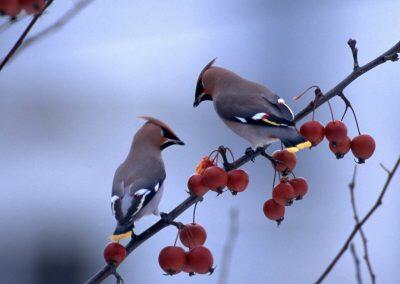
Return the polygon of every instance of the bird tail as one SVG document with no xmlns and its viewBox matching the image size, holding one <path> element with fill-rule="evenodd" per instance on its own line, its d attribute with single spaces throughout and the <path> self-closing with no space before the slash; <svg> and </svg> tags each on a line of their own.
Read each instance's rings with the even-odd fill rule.
<svg viewBox="0 0 400 284">
<path fill-rule="evenodd" d="M 117 242 L 123 239 L 128 238 L 132 236 L 133 224 L 126 224 L 124 225 L 118 224 L 113 234 L 113 235 L 110 236 L 110 239 L 115 242 Z"/>
<path fill-rule="evenodd" d="M 306 140 L 304 137 L 299 134 L 296 137 L 287 139 L 281 139 L 282 143 L 285 145 L 286 149 L 287 150 L 292 153 L 294 153 L 298 151 L 304 149 L 309 148 L 313 145 L 312 144 L 311 142 Z"/>
</svg>

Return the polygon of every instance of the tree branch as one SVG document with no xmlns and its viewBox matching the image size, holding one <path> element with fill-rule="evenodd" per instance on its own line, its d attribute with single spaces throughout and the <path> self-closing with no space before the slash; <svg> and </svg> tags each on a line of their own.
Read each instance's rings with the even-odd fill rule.
<svg viewBox="0 0 400 284">
<path fill-rule="evenodd" d="M 356 46 L 356 40 L 352 39 L 349 39 L 347 43 L 351 49 L 353 58 L 353 71 L 357 71 L 355 70 L 359 69 L 358 56 L 358 48 Z"/>
<path fill-rule="evenodd" d="M 360 263 L 355 247 L 354 243 L 353 242 L 350 246 L 350 250 L 353 257 L 354 263 L 355 263 L 356 275 L 357 282 L 358 284 L 362 284 L 363 283 L 362 280 L 360 267 Z"/>
<path fill-rule="evenodd" d="M 388 176 L 379 196 L 375 203 L 365 216 L 359 223 L 355 225 L 352 231 L 345 242 L 342 247 L 332 261 L 327 267 L 320 277 L 318 279 L 315 283 L 322 283 L 322 282 L 330 272 L 347 249 L 354 237 L 373 214 L 376 210 L 382 203 L 382 200 L 394 175 L 398 168 L 400 163 L 400 156 L 392 170 L 388 172 Z"/>
<path fill-rule="evenodd" d="M 22 44 L 24 40 L 30 31 L 37 21 L 43 14 L 47 9 L 53 2 L 55 0 L 48 0 L 45 6 L 42 11 L 35 15 L 33 17 L 31 21 L 26 28 L 17 41 L 0 64 L 0 72 L 6 64 L 11 58 Z"/>
<path fill-rule="evenodd" d="M 373 271 L 368 251 L 368 244 L 367 246 L 368 241 L 362 227 L 360 227 L 360 235 L 362 240 L 364 253 L 364 259 L 366 263 L 372 284 L 376 284 L 376 277 Z M 354 192 L 355 188 L 355 183 L 357 171 L 357 165 L 355 165 L 353 175 L 352 181 L 349 184 L 349 189 L 351 197 L 351 202 L 353 211 L 354 219 L 357 226 L 360 222 L 360 220 L 358 214 L 355 200 L 355 196 Z"/>
<path fill-rule="evenodd" d="M 316 102 L 315 109 L 343 91 L 348 85 L 363 74 L 377 66 L 389 60 L 395 61 L 398 57 L 397 55 L 400 51 L 400 41 L 397 44 L 380 56 L 363 66 L 354 71 L 337 85 Z M 141 234 L 132 239 L 126 247 L 128 255 L 144 242 L 169 225 L 166 221 L 160 220 Z M 261 155 L 264 155 L 267 147 L 261 147 L 252 152 L 249 152 L 236 160 L 230 163 L 225 158 L 223 162 L 225 170 L 230 170 L 238 168 L 250 161 L 254 161 L 255 158 Z M 190 196 L 167 215 L 172 221 L 202 198 Z M 112 269 L 110 265 L 105 265 L 104 267 L 89 279 L 86 283 L 99 283 L 112 274 Z M 349 238 L 350 239 L 345 245 L 345 249 L 340 253 L 339 258 L 347 248 L 350 242 L 359 229 L 376 209 L 374 205 L 373 210 L 356 227 Z M 294 121 L 297 122 L 313 111 L 313 104 L 311 103 L 295 116 Z M 381 200 L 388 184 L 390 181 L 392 176 L 400 161 L 400 158 L 393 172 L 388 179 L 387 184 L 384 188 Z M 333 263 L 326 274 L 330 271 L 337 261 L 336 259 Z M 325 276 L 327 275 L 321 275 L 321 281 Z"/>
<path fill-rule="evenodd" d="M 20 52 L 31 45 L 32 44 L 41 39 L 59 30 L 64 27 L 67 23 L 75 17 L 84 9 L 95 0 L 81 0 L 75 4 L 60 18 L 54 23 L 38 33 L 26 39 L 19 49 L 19 53 Z"/>
<path fill-rule="evenodd" d="M 398 61 L 398 53 L 400 53 L 400 41 L 384 53 L 368 63 L 363 66 L 357 68 L 350 73 L 347 77 L 334 87 L 323 95 L 315 104 L 315 108 L 317 108 L 329 100 L 343 92 L 346 87 L 359 77 L 365 73 L 378 66 L 388 61 Z M 294 121 L 297 122 L 306 116 L 313 111 L 313 103 L 311 103 L 302 110 L 295 116 Z"/>
</svg>

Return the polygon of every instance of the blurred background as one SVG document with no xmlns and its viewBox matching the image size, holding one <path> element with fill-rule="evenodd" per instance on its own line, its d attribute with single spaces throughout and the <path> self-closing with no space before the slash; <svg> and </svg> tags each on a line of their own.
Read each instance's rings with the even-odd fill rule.
<svg viewBox="0 0 400 284">
<path fill-rule="evenodd" d="M 110 211 L 110 192 L 114 171 L 126 157 L 134 133 L 143 124 L 138 115 L 151 115 L 166 121 L 186 143 L 186 147 L 172 147 L 164 152 L 167 172 L 166 192 L 160 207 L 161 211 L 169 211 L 186 198 L 186 182 L 199 160 L 221 144 L 231 147 L 237 157 L 249 144 L 231 133 L 216 116 L 211 103 L 205 103 L 196 109 L 192 108 L 196 80 L 201 69 L 214 57 L 219 57 L 216 64 L 232 70 L 246 78 L 266 85 L 286 100 L 296 113 L 312 99 L 311 94 L 296 103 L 291 98 L 315 83 L 326 92 L 352 71 L 352 56 L 346 42 L 350 37 L 358 40 L 360 65 L 375 58 L 400 40 L 400 2 L 396 1 L 191 1 L 98 1 L 94 2 L 60 31 L 34 44 L 16 56 L 0 74 L 0 175 L 2 196 L 0 200 L 0 283 L 82 283 L 104 265 L 103 250 L 115 223 Z M 286 210 L 286 218 L 280 227 L 265 218 L 261 207 L 270 197 L 273 171 L 267 161 L 260 159 L 243 167 L 250 174 L 250 187 L 236 198 L 227 193 L 217 198 L 210 192 L 198 207 L 197 221 L 208 230 L 207 246 L 212 250 L 217 268 L 212 276 L 189 277 L 182 274 L 172 277 L 164 277 L 157 260 L 159 251 L 174 241 L 176 228 L 167 228 L 145 243 L 120 266 L 119 270 L 127 283 L 218 283 L 225 241 L 228 236 L 231 207 L 238 208 L 239 232 L 225 283 L 313 283 L 335 255 L 354 226 L 348 187 L 354 165 L 352 154 L 336 161 L 325 140 L 319 147 L 298 154 L 297 175 L 306 177 L 310 185 L 309 195 Z M 387 176 L 379 166 L 380 161 L 390 168 L 399 155 L 400 85 L 400 64 L 389 62 L 362 76 L 344 91 L 357 110 L 362 131 L 374 136 L 377 146 L 374 156 L 359 168 L 356 193 L 361 218 L 375 201 Z M 365 226 L 372 264 L 379 283 L 397 283 L 400 257 L 399 174 L 394 179 L 381 207 Z M 352 255 L 347 251 L 328 277 L 325 283 L 356 283 Z M 32 35 L 50 25 L 78 1 L 56 1 L 32 30 Z M 0 53 L 4 56 L 30 20 L 24 19 L 0 34 Z M 138 233 L 158 220 L 153 215 L 136 224 Z M 329 119 L 328 107 L 324 104 L 315 114 L 325 124 Z M 345 108 L 341 100 L 333 99 L 334 114 L 338 117 Z M 346 119 L 351 136 L 357 135 L 354 122 L 349 114 Z M 185 223 L 191 220 L 191 209 L 178 219 Z M 359 235 L 354 240 L 360 257 L 363 253 Z M 362 261 L 363 281 L 369 282 L 366 266 Z M 114 283 L 112 276 L 104 283 Z"/>
</svg>

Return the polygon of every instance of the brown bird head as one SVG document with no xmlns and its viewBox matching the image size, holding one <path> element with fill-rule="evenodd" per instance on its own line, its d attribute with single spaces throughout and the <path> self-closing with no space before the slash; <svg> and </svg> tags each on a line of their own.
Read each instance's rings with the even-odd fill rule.
<svg viewBox="0 0 400 284">
<path fill-rule="evenodd" d="M 199 75 L 196 86 L 195 95 L 195 99 L 193 105 L 193 107 L 197 107 L 202 101 L 211 100 L 212 102 L 212 91 L 215 84 L 215 76 L 210 76 L 213 75 L 208 73 L 212 73 L 210 68 L 211 68 L 214 63 L 216 59 L 217 58 L 215 58 L 205 66 Z"/>
<path fill-rule="evenodd" d="M 185 145 L 183 141 L 180 140 L 172 130 L 172 129 L 163 122 L 159 120 L 152 117 L 146 116 L 139 117 L 147 121 L 142 128 L 141 135 L 145 135 L 148 141 L 163 150 L 168 147 L 174 145 Z"/>
</svg>

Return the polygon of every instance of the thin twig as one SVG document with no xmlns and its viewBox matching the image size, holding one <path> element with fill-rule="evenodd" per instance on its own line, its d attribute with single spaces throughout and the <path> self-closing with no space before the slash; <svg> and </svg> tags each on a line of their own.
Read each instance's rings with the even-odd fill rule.
<svg viewBox="0 0 400 284">
<path fill-rule="evenodd" d="M 388 174 L 390 174 L 390 170 L 381 163 L 380 164 L 380 165 L 384 171 Z"/>
<path fill-rule="evenodd" d="M 386 181 L 382 189 L 380 194 L 375 203 L 365 216 L 359 223 L 355 225 L 352 231 L 341 248 L 338 253 L 324 271 L 321 276 L 317 279 L 316 283 L 322 283 L 322 282 L 330 272 L 344 253 L 348 248 L 355 235 L 359 232 L 360 228 L 364 225 L 382 203 L 383 198 L 394 175 L 398 168 L 400 163 L 400 156 L 392 170 L 388 172 L 388 176 Z"/>
<path fill-rule="evenodd" d="M 363 283 L 362 280 L 360 266 L 360 261 L 356 251 L 354 243 L 351 243 L 350 248 L 351 254 L 352 254 L 355 265 L 356 272 L 356 276 L 357 282 L 358 284 L 362 284 Z"/>
<path fill-rule="evenodd" d="M 342 116 L 341 120 L 343 120 L 348 109 L 349 108 L 350 108 L 353 114 L 353 118 L 354 117 L 357 129 L 359 135 L 361 135 L 361 133 L 357 117 L 354 109 L 351 103 L 343 93 L 344 92 L 341 92 L 337 95 L 344 101 L 345 105 L 345 110 Z"/>
<path fill-rule="evenodd" d="M 48 0 L 43 10 L 34 16 L 33 17 L 31 21 L 26 28 L 17 41 L 0 64 L 0 72 L 6 64 L 11 58 L 22 44 L 24 40 L 30 31 L 37 21 L 43 14 L 48 7 L 52 4 L 54 0 Z"/>
<path fill-rule="evenodd" d="M 349 39 L 347 43 L 351 49 L 353 58 L 353 70 L 355 71 L 359 68 L 358 57 L 358 50 L 356 46 L 356 40 L 352 39 Z"/>
<path fill-rule="evenodd" d="M 36 34 L 26 39 L 24 43 L 20 46 L 19 52 L 23 50 L 37 41 L 59 30 L 64 27 L 67 23 L 75 17 L 90 4 L 96 0 L 81 0 L 75 4 L 60 18 L 54 23 L 48 27 Z"/>
<path fill-rule="evenodd" d="M 230 210 L 230 228 L 228 232 L 227 239 L 224 247 L 223 252 L 221 263 L 221 274 L 220 272 L 218 283 L 221 284 L 229 283 L 228 279 L 232 256 L 239 230 L 238 227 L 238 209 L 235 207 Z"/>
<path fill-rule="evenodd" d="M 372 266 L 369 255 L 368 248 L 368 244 L 367 246 L 368 241 L 362 227 L 361 226 L 359 230 L 363 245 L 364 255 L 364 259 L 366 263 L 372 284 L 376 284 L 376 277 L 373 271 Z M 360 223 L 360 221 L 357 210 L 355 199 L 355 185 L 357 170 L 357 165 L 355 165 L 352 180 L 349 184 L 349 189 L 351 198 L 351 202 L 353 213 L 354 218 L 356 225 Z"/>
<path fill-rule="evenodd" d="M 315 109 L 320 106 L 339 94 L 349 85 L 360 76 L 374 68 L 388 61 L 398 61 L 398 54 L 400 51 L 400 41 L 384 53 L 368 63 L 358 68 L 352 72 L 343 80 L 329 91 L 322 96 L 315 105 Z M 308 105 L 295 116 L 294 121 L 297 122 L 306 116 L 313 111 L 313 104 L 311 103 Z"/>
</svg>

